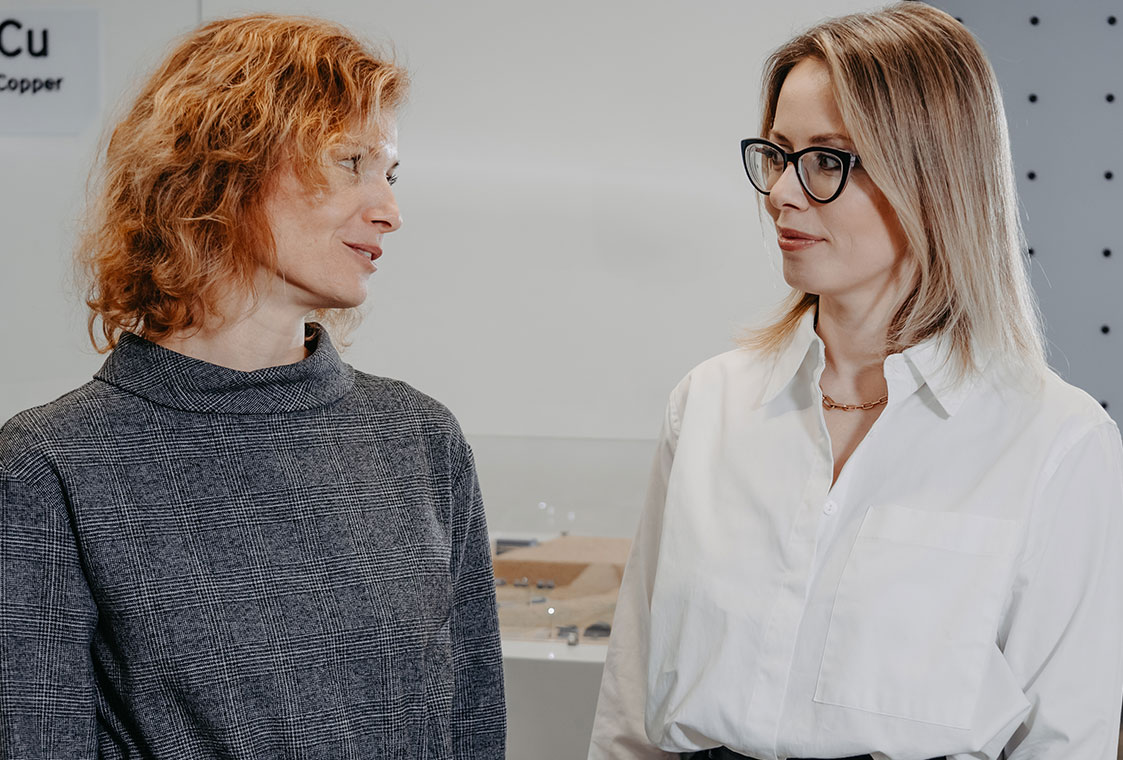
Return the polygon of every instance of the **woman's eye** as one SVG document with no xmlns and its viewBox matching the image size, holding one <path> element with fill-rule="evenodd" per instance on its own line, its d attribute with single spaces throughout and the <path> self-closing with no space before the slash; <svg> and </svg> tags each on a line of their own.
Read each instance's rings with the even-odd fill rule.
<svg viewBox="0 0 1123 760">
<path fill-rule="evenodd" d="M 386 178 L 389 185 L 393 185 L 397 182 L 398 178 L 396 174 L 387 174 Z"/>
<path fill-rule="evenodd" d="M 352 173 L 358 173 L 362 156 L 360 155 L 354 155 L 338 161 L 338 163 Z"/>
<path fill-rule="evenodd" d="M 841 163 L 839 159 L 831 154 L 819 153 L 815 165 L 816 170 L 822 172 L 834 172 L 839 171 L 841 167 Z"/>
</svg>

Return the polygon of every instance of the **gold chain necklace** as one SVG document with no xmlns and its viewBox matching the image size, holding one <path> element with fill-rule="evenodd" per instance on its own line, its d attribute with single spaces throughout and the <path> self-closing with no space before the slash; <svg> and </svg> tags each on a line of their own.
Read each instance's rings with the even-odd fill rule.
<svg viewBox="0 0 1123 760">
<path fill-rule="evenodd" d="M 869 410 L 887 403 L 888 394 L 874 401 L 853 405 L 840 403 L 835 401 L 820 388 L 823 397 L 822 402 L 825 409 L 834 409 L 842 411 Z"/>
</svg>

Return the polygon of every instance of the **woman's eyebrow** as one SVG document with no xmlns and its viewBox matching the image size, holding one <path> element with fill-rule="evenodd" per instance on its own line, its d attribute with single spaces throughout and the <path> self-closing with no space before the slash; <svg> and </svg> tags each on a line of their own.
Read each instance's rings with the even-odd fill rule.
<svg viewBox="0 0 1123 760">
<path fill-rule="evenodd" d="M 838 144 L 840 143 L 849 146 L 853 145 L 851 138 L 845 134 L 837 132 L 830 132 L 811 136 L 808 141 L 808 145 L 820 145 L 834 143 Z M 794 143 L 783 134 L 771 129 L 770 134 L 774 142 L 782 142 L 788 145 L 794 145 Z"/>
<path fill-rule="evenodd" d="M 379 158 L 389 153 L 392 158 L 399 153 L 395 144 L 383 142 L 376 145 L 365 146 L 364 150 L 372 157 Z"/>
<path fill-rule="evenodd" d="M 829 133 L 811 136 L 810 141 L 811 144 L 833 143 L 844 143 L 848 145 L 853 144 L 849 136 L 838 132 Z"/>
</svg>

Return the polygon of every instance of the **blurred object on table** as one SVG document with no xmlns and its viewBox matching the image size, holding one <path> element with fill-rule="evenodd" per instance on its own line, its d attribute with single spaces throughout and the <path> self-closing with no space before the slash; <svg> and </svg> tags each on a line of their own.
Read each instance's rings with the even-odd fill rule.
<svg viewBox="0 0 1123 760">
<path fill-rule="evenodd" d="M 565 535 L 534 546 L 506 550 L 493 558 L 501 630 L 504 638 L 573 641 L 572 631 L 593 631 L 595 635 L 581 636 L 582 643 L 605 643 L 614 613 L 618 591 L 631 543 L 629 539 L 617 538 L 569 536 Z"/>
</svg>

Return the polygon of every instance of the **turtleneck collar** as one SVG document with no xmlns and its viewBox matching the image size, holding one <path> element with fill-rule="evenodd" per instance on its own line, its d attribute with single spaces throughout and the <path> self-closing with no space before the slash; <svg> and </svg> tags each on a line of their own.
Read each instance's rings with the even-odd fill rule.
<svg viewBox="0 0 1123 760">
<path fill-rule="evenodd" d="M 219 366 L 174 352 L 131 333 L 125 333 L 94 378 L 160 405 L 189 412 L 232 414 L 278 414 L 317 408 L 337 401 L 351 389 L 354 380 L 352 368 L 343 362 L 324 329 L 311 322 L 307 327 L 306 345 L 310 354 L 300 362 L 247 372 Z"/>
</svg>

